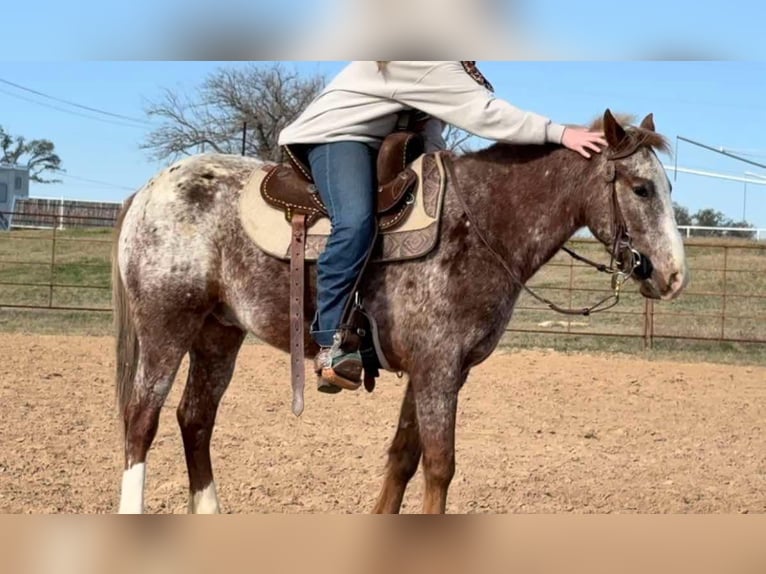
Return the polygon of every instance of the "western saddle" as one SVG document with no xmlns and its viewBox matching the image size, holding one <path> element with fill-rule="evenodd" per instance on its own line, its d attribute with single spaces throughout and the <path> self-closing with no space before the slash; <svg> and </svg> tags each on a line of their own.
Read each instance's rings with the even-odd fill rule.
<svg viewBox="0 0 766 574">
<path fill-rule="evenodd" d="M 292 228 L 290 255 L 290 333 L 291 375 L 293 394 L 293 412 L 299 416 L 303 409 L 303 390 L 305 385 L 304 348 L 305 243 L 307 230 L 318 220 L 329 215 L 314 184 L 310 170 L 304 160 L 305 146 L 284 147 L 289 160 L 289 164 L 279 164 L 269 168 L 261 186 L 261 194 L 266 203 L 283 211 Z M 409 119 L 404 124 L 401 117 L 396 130 L 384 139 L 377 157 L 377 183 L 376 204 L 379 231 L 392 230 L 405 221 L 414 204 L 414 193 L 418 183 L 416 173 L 407 166 L 424 153 L 424 140 L 420 134 L 408 128 L 413 125 Z M 373 390 L 379 365 L 372 341 L 369 321 L 356 297 L 352 297 L 346 308 L 341 328 L 343 349 L 349 351 L 361 350 L 365 372 L 364 381 L 367 391 Z M 353 291 L 357 291 L 364 269 L 361 270 Z"/>
</svg>

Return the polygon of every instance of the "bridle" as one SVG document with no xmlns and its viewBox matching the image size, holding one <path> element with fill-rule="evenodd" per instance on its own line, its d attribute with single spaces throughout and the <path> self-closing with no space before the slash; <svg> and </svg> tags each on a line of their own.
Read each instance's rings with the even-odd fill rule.
<svg viewBox="0 0 766 574">
<path fill-rule="evenodd" d="M 564 308 L 537 294 L 525 285 L 513 272 L 503 257 L 492 247 L 476 221 L 462 194 L 459 181 L 456 176 L 451 158 L 445 157 L 445 163 L 457 197 L 466 217 L 474 231 L 486 248 L 500 263 L 513 283 L 520 287 L 535 299 L 561 314 L 587 316 L 610 309 L 619 303 L 622 287 L 631 278 L 647 279 L 652 271 L 651 262 L 635 249 L 617 197 L 615 161 L 631 156 L 645 143 L 645 137 L 625 137 L 626 144 L 616 147 L 611 147 L 604 151 L 606 158 L 606 169 L 602 177 L 610 189 L 613 217 L 612 224 L 612 239 L 610 252 L 610 263 L 606 265 L 595 262 L 566 247 L 561 248 L 574 259 L 593 267 L 598 271 L 611 275 L 611 283 L 612 293 L 591 306 L 578 309 Z"/>
</svg>

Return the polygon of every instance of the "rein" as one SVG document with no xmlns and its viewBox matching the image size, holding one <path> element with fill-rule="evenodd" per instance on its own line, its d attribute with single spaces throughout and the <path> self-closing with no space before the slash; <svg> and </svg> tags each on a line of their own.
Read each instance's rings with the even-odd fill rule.
<svg viewBox="0 0 766 574">
<path fill-rule="evenodd" d="M 639 252 L 634 248 L 617 198 L 616 183 L 616 171 L 613 161 L 631 156 L 644 142 L 640 139 L 636 139 L 623 148 L 612 149 L 607 157 L 606 171 L 603 178 L 610 187 L 613 207 L 613 238 L 610 253 L 611 257 L 609 265 L 600 264 L 580 255 L 566 247 L 561 248 L 575 259 L 593 267 L 600 272 L 611 275 L 612 293 L 591 306 L 578 309 L 564 308 L 539 295 L 526 286 L 513 272 L 503 257 L 492 247 L 476 221 L 463 196 L 459 181 L 455 173 L 452 158 L 445 157 L 445 164 L 461 207 L 472 228 L 485 247 L 499 262 L 513 283 L 520 287 L 536 300 L 544 304 L 554 311 L 567 315 L 587 316 L 610 309 L 618 304 L 622 287 L 626 281 L 632 277 L 638 268 L 642 267 L 642 258 Z"/>
</svg>

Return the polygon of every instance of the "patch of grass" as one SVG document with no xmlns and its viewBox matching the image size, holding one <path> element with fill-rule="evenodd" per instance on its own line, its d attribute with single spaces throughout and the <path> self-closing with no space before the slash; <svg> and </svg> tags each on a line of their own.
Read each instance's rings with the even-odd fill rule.
<svg viewBox="0 0 766 574">
<path fill-rule="evenodd" d="M 64 231 L 42 230 L 22 230 L 0 233 L 0 306 L 9 305 L 110 309 L 110 275 L 111 229 L 75 229 Z M 63 323 L 62 330 L 66 330 L 67 323 Z"/>
<path fill-rule="evenodd" d="M 0 308 L 0 333 L 64 334 L 94 336 L 107 336 L 112 334 L 112 314 L 107 312 L 70 311 L 50 310 Z"/>
<path fill-rule="evenodd" d="M 638 292 L 635 285 L 628 285 L 619 305 L 612 310 L 589 317 L 568 317 L 556 315 L 524 293 L 520 300 L 509 329 L 546 331 L 546 333 L 508 333 L 507 344 L 529 347 L 539 346 L 599 352 L 622 351 L 644 353 L 643 336 L 646 330 L 655 334 L 651 353 L 656 356 L 669 356 L 680 353 L 689 353 L 689 359 L 700 355 L 707 359 L 743 362 L 763 362 L 766 341 L 766 245 L 739 240 L 718 240 L 690 240 L 685 247 L 692 279 L 686 291 L 677 301 L 648 303 Z M 572 261 L 561 252 L 530 281 L 541 294 L 564 306 L 583 307 L 593 303 L 608 294 L 609 281 L 605 276 Z M 765 342 L 758 344 L 734 344 L 709 341 L 677 341 L 661 337 L 721 338 L 728 339 L 758 339 Z M 605 260 L 603 248 L 593 243 L 576 242 L 575 248 L 590 259 Z M 633 339 L 596 336 L 580 336 L 588 333 L 627 334 L 638 337 Z M 570 284 L 575 290 L 570 293 L 567 289 Z"/>
<path fill-rule="evenodd" d="M 553 333 L 522 333 L 509 331 L 501 341 L 500 348 L 508 350 L 519 349 L 550 349 L 563 353 L 586 353 L 600 355 L 624 354 L 642 357 L 647 360 L 676 360 L 688 362 L 708 362 L 732 364 L 766 365 L 766 343 L 740 343 L 663 339 L 654 339 L 652 349 L 645 348 L 643 338 L 608 337 L 591 335 L 572 335 Z"/>
</svg>

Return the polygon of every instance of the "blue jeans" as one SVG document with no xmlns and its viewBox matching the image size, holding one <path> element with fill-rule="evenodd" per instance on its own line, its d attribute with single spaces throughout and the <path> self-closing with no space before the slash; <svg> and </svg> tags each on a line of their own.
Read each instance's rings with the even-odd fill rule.
<svg viewBox="0 0 766 574">
<path fill-rule="evenodd" d="M 366 260 L 375 234 L 376 222 L 375 216 L 376 166 L 377 151 L 364 143 L 356 142 L 336 142 L 314 146 L 307 155 L 316 187 L 330 215 L 332 232 L 324 251 L 318 259 L 317 282 L 317 312 L 310 332 L 318 345 L 325 347 L 332 346 L 334 335 L 340 326 L 346 305 L 351 296 L 356 279 Z"/>
</svg>

